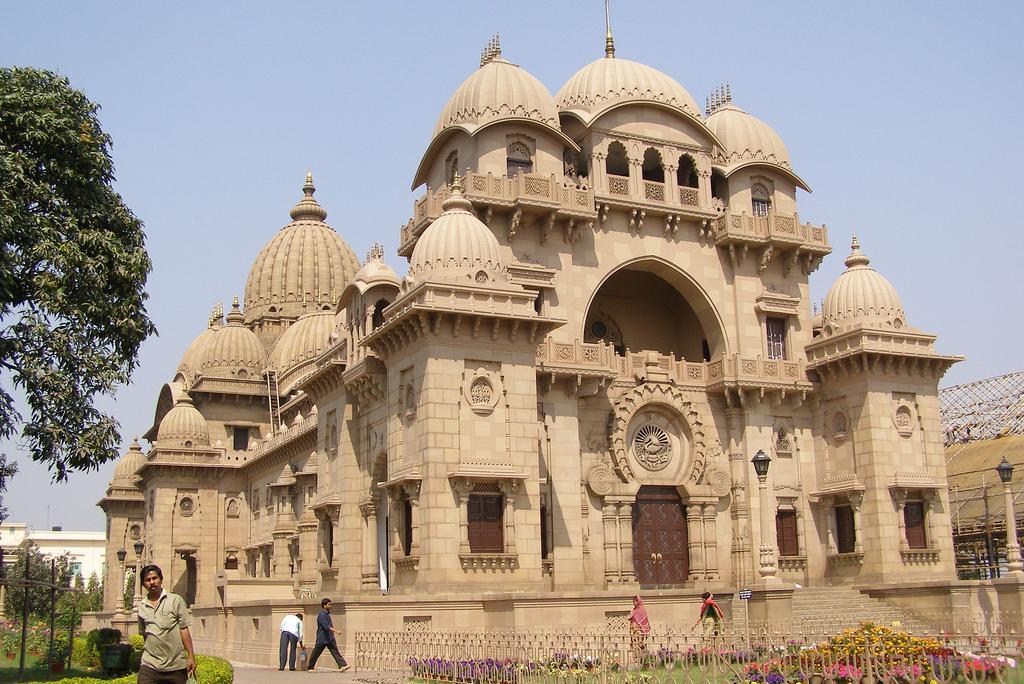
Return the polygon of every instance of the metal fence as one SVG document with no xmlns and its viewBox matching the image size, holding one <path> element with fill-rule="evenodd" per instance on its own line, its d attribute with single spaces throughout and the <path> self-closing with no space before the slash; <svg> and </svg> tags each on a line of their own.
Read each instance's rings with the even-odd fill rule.
<svg viewBox="0 0 1024 684">
<path fill-rule="evenodd" d="M 584 631 L 553 630 L 452 632 L 448 631 L 357 632 L 355 668 L 378 673 L 378 678 L 403 678 L 470 683 L 567 681 L 604 683 L 721 682 L 885 682 L 1024 681 L 1021 672 L 1022 643 L 1017 634 L 938 633 L 928 637 L 916 636 L 892 627 L 864 626 L 821 637 L 815 627 L 794 631 L 750 624 L 737 631 L 736 625 L 724 625 L 720 632 L 704 633 L 703 629 L 667 629 L 643 635 L 597 629 Z"/>
</svg>

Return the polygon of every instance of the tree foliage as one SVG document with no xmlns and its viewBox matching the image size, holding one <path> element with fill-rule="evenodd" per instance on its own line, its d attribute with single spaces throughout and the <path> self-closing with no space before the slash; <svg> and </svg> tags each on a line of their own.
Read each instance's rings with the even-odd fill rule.
<svg viewBox="0 0 1024 684">
<path fill-rule="evenodd" d="M 12 555 L 5 554 L 4 575 L 11 583 L 7 586 L 5 608 L 7 616 L 20 617 L 27 596 L 30 614 L 40 619 L 49 620 L 51 591 L 48 587 L 36 586 L 27 588 L 15 585 L 17 580 L 29 579 L 49 584 L 51 580 L 51 559 L 44 557 L 37 547 L 26 541 L 21 545 L 16 553 Z M 54 558 L 56 569 L 56 581 L 60 587 L 70 587 L 73 577 L 71 569 L 71 560 L 68 553 Z M 29 560 L 28 576 L 25 571 L 25 556 L 27 552 Z"/>
<path fill-rule="evenodd" d="M 5 454 L 0 453 L 0 523 L 7 519 L 8 512 L 4 502 L 4 494 L 6 490 L 7 482 L 17 473 L 18 467 L 14 461 L 8 462 Z"/>
<path fill-rule="evenodd" d="M 57 74 L 29 68 L 0 68 L 0 351 L 0 437 L 11 437 L 20 432 L 22 444 L 34 460 L 46 463 L 57 480 L 65 480 L 69 470 L 87 470 L 115 457 L 120 438 L 115 420 L 93 407 L 95 397 L 113 392 L 135 369 L 140 345 L 155 329 L 146 312 L 144 288 L 151 264 L 144 247 L 143 227 L 112 187 L 114 176 L 109 136 L 103 132 L 97 116 L 99 107 Z M 15 398 L 8 390 L 13 386 L 22 397 L 30 415 L 23 417 L 15 407 Z"/>
</svg>

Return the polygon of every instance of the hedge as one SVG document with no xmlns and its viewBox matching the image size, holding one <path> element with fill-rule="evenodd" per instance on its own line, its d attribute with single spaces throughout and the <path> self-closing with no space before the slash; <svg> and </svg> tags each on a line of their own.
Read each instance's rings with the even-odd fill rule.
<svg viewBox="0 0 1024 684">
<path fill-rule="evenodd" d="M 221 658 L 211 656 L 197 655 L 197 679 L 199 684 L 233 684 L 233 668 L 229 662 Z M 109 679 L 85 677 L 68 678 L 60 680 L 61 684 L 135 684 L 137 677 L 136 673 L 115 679 Z"/>
</svg>

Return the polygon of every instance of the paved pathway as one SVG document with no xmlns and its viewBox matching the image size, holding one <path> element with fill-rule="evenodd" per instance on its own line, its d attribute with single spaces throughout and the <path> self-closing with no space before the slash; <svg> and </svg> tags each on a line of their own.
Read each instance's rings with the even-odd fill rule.
<svg viewBox="0 0 1024 684">
<path fill-rule="evenodd" d="M 323 684 L 341 682 L 348 684 L 375 683 L 381 682 L 392 683 L 401 682 L 405 679 L 396 673 L 379 673 L 371 671 L 356 671 L 351 669 L 341 674 L 331 662 L 326 668 L 319 668 L 313 672 L 294 671 L 280 671 L 275 667 L 234 663 L 234 684 Z"/>
</svg>

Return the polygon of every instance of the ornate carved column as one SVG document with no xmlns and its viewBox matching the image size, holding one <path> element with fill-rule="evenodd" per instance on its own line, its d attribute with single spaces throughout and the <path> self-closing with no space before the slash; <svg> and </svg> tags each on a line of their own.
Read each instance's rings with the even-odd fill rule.
<svg viewBox="0 0 1024 684">
<path fill-rule="evenodd" d="M 607 155 L 602 152 L 595 151 L 591 153 L 589 173 L 589 183 L 591 188 L 599 188 L 607 192 L 607 183 L 605 173 L 605 160 Z"/>
<path fill-rule="evenodd" d="M 460 554 L 470 554 L 468 515 L 468 500 L 471 489 L 471 484 L 462 480 L 457 480 L 454 485 L 459 510 L 460 530 Z"/>
<path fill-rule="evenodd" d="M 517 548 L 515 530 L 515 499 L 519 484 L 518 480 L 504 480 L 499 483 L 499 487 L 504 496 L 504 516 L 503 514 L 505 536 L 504 541 L 505 552 L 509 554 L 517 554 Z"/>
<path fill-rule="evenodd" d="M 404 485 L 403 489 L 410 503 L 409 512 L 411 516 L 410 526 L 411 530 L 410 556 L 420 556 L 420 514 L 418 509 L 420 489 L 420 482 L 415 482 Z M 466 505 L 468 498 L 468 488 L 467 490 L 465 500 L 460 499 L 459 505 L 462 511 L 460 520 L 464 521 L 465 525 L 463 538 L 468 549 L 468 509 Z M 402 543 L 399 536 L 399 549 Z"/>
<path fill-rule="evenodd" d="M 717 507 L 713 504 L 705 504 L 703 507 L 703 530 L 705 577 L 710 580 L 718 579 L 719 575 L 717 563 L 718 559 L 716 523 Z"/>
<path fill-rule="evenodd" d="M 635 582 L 635 572 L 633 554 L 632 527 L 632 515 L 633 505 L 629 503 L 620 503 L 618 514 L 619 539 L 621 558 L 620 576 L 622 582 Z"/>
<path fill-rule="evenodd" d="M 678 165 L 663 164 L 664 176 L 664 182 L 666 198 L 666 204 L 674 206 L 680 206 L 680 194 L 677 175 Z"/>
<path fill-rule="evenodd" d="M 746 586 L 753 580 L 753 561 L 751 553 L 751 537 L 749 525 L 749 503 L 746 488 L 746 460 L 742 447 L 742 435 L 745 419 L 745 411 L 739 407 L 726 409 L 729 441 L 728 446 L 729 467 L 732 484 L 731 491 L 730 516 L 732 525 L 731 536 L 732 577 L 737 586 Z"/>
<path fill-rule="evenodd" d="M 689 579 L 698 580 L 705 578 L 705 570 L 703 533 L 702 504 L 686 504 L 686 516 L 688 539 L 689 569 Z"/>
<path fill-rule="evenodd" d="M 340 566 L 341 552 L 341 540 L 338 528 L 338 523 L 340 519 L 340 506 L 332 506 L 330 513 L 330 523 L 332 531 L 332 555 L 333 561 L 332 565 L 336 567 Z"/>
<path fill-rule="evenodd" d="M 939 538 L 937 527 L 935 523 L 936 516 L 932 515 L 933 511 L 937 513 L 941 503 L 938 490 L 930 489 L 924 491 L 924 517 L 926 522 L 927 534 L 926 543 L 929 548 L 938 548 L 937 541 Z"/>
<path fill-rule="evenodd" d="M 605 560 L 605 578 L 608 583 L 618 581 L 619 576 L 620 560 L 618 548 L 618 532 L 617 509 L 615 504 L 606 502 L 602 510 L 603 517 Z"/>
<path fill-rule="evenodd" d="M 643 198 L 645 194 L 644 191 L 644 183 L 642 175 L 642 160 L 637 160 L 629 159 L 628 163 L 630 178 L 631 195 L 635 198 Z"/>
<path fill-rule="evenodd" d="M 905 521 L 905 514 L 906 492 L 900 488 L 891 492 L 896 508 L 898 528 L 899 549 L 904 550 L 908 548 L 908 544 L 906 536 Z"/>
<path fill-rule="evenodd" d="M 361 584 L 365 587 L 375 587 L 379 585 L 379 574 L 377 540 L 377 505 L 375 495 L 360 504 L 360 510 L 363 520 L 362 535 Z"/>
<path fill-rule="evenodd" d="M 849 500 L 854 518 L 855 538 L 855 553 L 863 553 L 863 548 L 862 544 L 863 532 L 861 515 L 861 511 L 863 499 L 863 492 L 857 492 L 849 494 Z"/>
</svg>

